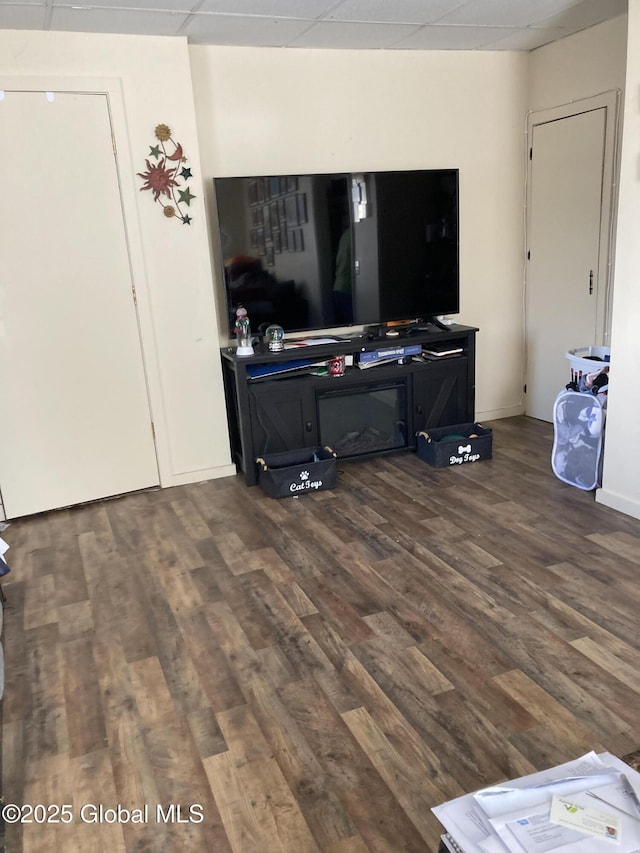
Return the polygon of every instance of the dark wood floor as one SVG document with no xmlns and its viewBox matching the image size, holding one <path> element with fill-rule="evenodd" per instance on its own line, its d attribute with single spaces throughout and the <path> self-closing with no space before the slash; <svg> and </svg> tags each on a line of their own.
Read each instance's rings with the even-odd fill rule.
<svg viewBox="0 0 640 853">
<path fill-rule="evenodd" d="M 7 851 L 178 851 L 185 853 L 436 851 L 440 829 L 429 808 L 468 790 L 570 759 L 593 749 L 626 755 L 640 746 L 640 523 L 595 503 L 593 495 L 565 485 L 550 473 L 551 426 L 515 417 L 494 422 L 494 459 L 453 469 L 432 469 L 409 453 L 340 466 L 337 489 L 276 502 L 237 477 L 135 495 L 13 522 L 4 536 L 11 546 L 4 634 L 7 674 L 3 713 L 3 790 L 5 803 L 70 804 L 72 823 L 7 826 Z M 150 810 L 144 824 L 81 821 L 85 804 Z M 176 806 L 173 823 L 159 821 L 156 806 Z"/>
</svg>

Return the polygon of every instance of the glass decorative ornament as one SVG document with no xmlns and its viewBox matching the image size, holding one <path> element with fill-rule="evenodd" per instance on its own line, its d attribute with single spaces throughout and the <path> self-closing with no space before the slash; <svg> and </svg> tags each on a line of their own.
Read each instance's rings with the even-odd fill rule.
<svg viewBox="0 0 640 853">
<path fill-rule="evenodd" d="M 240 306 L 236 312 L 235 331 L 237 342 L 236 354 L 239 356 L 245 356 L 252 355 L 254 351 L 252 344 L 252 339 L 249 320 L 246 309 Z"/>
<path fill-rule="evenodd" d="M 265 332 L 265 340 L 267 341 L 269 350 L 275 352 L 280 351 L 284 349 L 284 331 L 281 326 L 274 324 L 268 327 Z"/>
</svg>

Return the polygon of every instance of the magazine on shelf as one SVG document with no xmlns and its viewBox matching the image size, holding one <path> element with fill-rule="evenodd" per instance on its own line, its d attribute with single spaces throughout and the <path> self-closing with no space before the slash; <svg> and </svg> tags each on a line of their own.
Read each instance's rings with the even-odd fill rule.
<svg viewBox="0 0 640 853">
<path fill-rule="evenodd" d="M 284 349 L 297 349 L 312 346 L 338 343 L 341 339 L 333 337 L 312 337 L 296 340 L 285 340 L 284 345 Z"/>
<path fill-rule="evenodd" d="M 385 365 L 402 362 L 403 356 L 394 356 L 387 358 L 383 358 L 373 361 L 361 362 L 359 361 L 357 365 L 358 368 L 363 370 L 378 366 Z"/>
<path fill-rule="evenodd" d="M 296 372 L 307 372 L 312 369 L 327 364 L 326 360 L 320 361 L 309 359 L 296 359 L 287 361 L 251 365 L 247 365 L 246 371 L 248 380 L 256 380 L 270 378 L 275 378 Z"/>
<path fill-rule="evenodd" d="M 422 350 L 422 344 L 409 344 L 391 347 L 386 347 L 374 350 L 364 351 L 359 354 L 358 359 L 359 363 L 378 362 L 381 360 L 396 360 L 414 355 L 420 354 Z"/>
</svg>

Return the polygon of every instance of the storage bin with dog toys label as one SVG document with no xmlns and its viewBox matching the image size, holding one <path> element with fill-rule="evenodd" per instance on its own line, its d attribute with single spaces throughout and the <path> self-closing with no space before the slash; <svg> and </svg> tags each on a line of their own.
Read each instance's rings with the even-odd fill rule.
<svg viewBox="0 0 640 853">
<path fill-rule="evenodd" d="M 448 467 L 492 459 L 492 430 L 484 427 L 478 423 L 461 424 L 424 430 L 417 433 L 417 454 L 419 458 L 435 467 Z"/>
</svg>

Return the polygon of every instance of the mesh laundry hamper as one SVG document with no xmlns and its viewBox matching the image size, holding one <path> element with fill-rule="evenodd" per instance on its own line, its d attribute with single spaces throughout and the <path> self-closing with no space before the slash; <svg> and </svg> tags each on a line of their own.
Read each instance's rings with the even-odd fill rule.
<svg viewBox="0 0 640 853">
<path fill-rule="evenodd" d="M 554 441 L 552 451 L 552 469 L 557 477 L 568 484 L 584 490 L 593 490 L 601 484 L 601 460 L 604 437 L 604 426 L 606 411 L 606 395 L 602 398 L 595 394 L 568 390 L 560 392 L 555 401 L 553 414 L 554 426 Z"/>
</svg>

